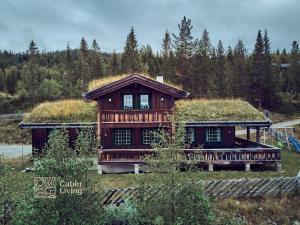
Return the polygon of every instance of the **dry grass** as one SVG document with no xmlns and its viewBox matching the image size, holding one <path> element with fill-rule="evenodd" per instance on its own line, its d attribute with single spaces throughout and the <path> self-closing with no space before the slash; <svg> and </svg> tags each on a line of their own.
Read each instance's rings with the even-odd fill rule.
<svg viewBox="0 0 300 225">
<path fill-rule="evenodd" d="M 262 113 L 257 110 L 251 105 L 247 102 L 239 99 L 193 99 L 191 100 L 180 100 L 176 102 L 175 111 L 175 119 L 178 121 L 240 121 L 247 120 L 258 121 L 265 120 Z"/>
<path fill-rule="evenodd" d="M 81 100 L 59 100 L 61 101 L 50 102 L 46 102 L 41 104 L 34 108 L 30 114 L 24 118 L 24 122 L 96 122 L 96 102 L 88 103 Z"/>
<path fill-rule="evenodd" d="M 119 75 L 109 76 L 99 79 L 93 80 L 89 83 L 88 87 L 88 91 L 90 91 L 97 88 L 102 87 L 106 85 L 124 78 L 129 76 L 133 74 L 121 74 Z M 179 89 L 183 88 L 181 86 L 173 84 L 167 81 L 163 81 L 168 85 Z M 148 75 L 148 74 L 137 74 L 139 75 L 155 80 Z"/>
</svg>

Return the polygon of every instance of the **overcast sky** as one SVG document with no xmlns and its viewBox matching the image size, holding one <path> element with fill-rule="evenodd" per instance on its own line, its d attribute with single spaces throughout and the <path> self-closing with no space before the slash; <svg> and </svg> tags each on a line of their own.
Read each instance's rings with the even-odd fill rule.
<svg viewBox="0 0 300 225">
<path fill-rule="evenodd" d="M 205 27 L 208 31 L 214 46 L 220 38 L 225 46 L 234 46 L 239 38 L 243 40 L 249 50 L 252 50 L 258 29 L 267 29 L 271 40 L 272 50 L 285 48 L 290 49 L 293 40 L 300 41 L 300 0 L 0 0 L 0 50 L 26 51 L 30 39 L 35 40 L 40 50 L 56 50 L 65 49 L 69 40 L 71 48 L 78 47 L 81 37 L 85 37 L 90 44 L 93 38 L 97 40 L 102 50 L 107 52 L 114 50 L 118 52 L 123 50 L 125 40 L 131 26 L 135 28 L 139 45 L 150 44 L 156 52 L 160 50 L 163 34 L 166 29 L 173 33 L 178 33 L 177 25 L 185 15 L 192 20 L 194 37 L 199 37 Z"/>
</svg>

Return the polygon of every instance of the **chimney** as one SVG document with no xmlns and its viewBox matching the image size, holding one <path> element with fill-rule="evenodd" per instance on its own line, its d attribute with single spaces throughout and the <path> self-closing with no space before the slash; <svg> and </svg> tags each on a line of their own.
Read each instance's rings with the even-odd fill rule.
<svg viewBox="0 0 300 225">
<path fill-rule="evenodd" d="M 160 75 L 156 77 L 156 81 L 163 83 L 164 83 L 164 81 L 163 76 Z"/>
</svg>

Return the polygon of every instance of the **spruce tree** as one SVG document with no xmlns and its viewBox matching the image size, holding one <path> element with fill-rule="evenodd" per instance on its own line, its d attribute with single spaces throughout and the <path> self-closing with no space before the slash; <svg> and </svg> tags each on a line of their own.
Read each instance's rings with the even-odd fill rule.
<svg viewBox="0 0 300 225">
<path fill-rule="evenodd" d="M 172 42 L 170 33 L 166 30 L 165 34 L 164 35 L 162 46 L 162 53 L 161 72 L 164 77 L 165 75 L 166 80 L 171 80 L 174 82 L 176 82 L 175 71 L 174 59 L 174 55 L 172 51 Z"/>
<path fill-rule="evenodd" d="M 123 72 L 131 73 L 134 72 L 139 72 L 141 69 L 139 54 L 138 45 L 134 29 L 132 26 L 129 34 L 128 34 L 122 57 L 121 64 L 122 62 L 122 68 Z"/>
<path fill-rule="evenodd" d="M 247 49 L 246 49 L 242 40 L 239 40 L 234 48 L 233 57 L 233 67 L 232 84 L 232 88 L 233 92 L 232 93 L 234 97 L 240 97 L 248 99 L 251 98 L 252 93 L 249 90 L 248 86 L 249 82 L 249 78 L 247 70 Z"/>
<path fill-rule="evenodd" d="M 5 70 L 6 84 L 6 89 L 9 94 L 13 95 L 15 93 L 18 79 L 18 68 L 15 66 L 11 66 L 11 67 Z"/>
<path fill-rule="evenodd" d="M 217 46 L 216 55 L 216 82 L 218 93 L 218 97 L 224 98 L 227 94 L 227 79 L 225 76 L 225 51 L 222 43 L 220 39 Z"/>
<path fill-rule="evenodd" d="M 289 58 L 290 66 L 288 69 L 288 76 L 289 90 L 287 91 L 294 93 L 300 92 L 300 55 L 299 46 L 297 42 L 298 41 L 293 41 L 290 56 Z"/>
<path fill-rule="evenodd" d="M 101 51 L 100 52 L 100 47 L 97 42 L 96 39 L 93 39 L 92 45 L 90 53 L 90 59 L 91 75 L 91 79 L 93 79 L 104 76 L 105 75 L 105 71 L 104 62 Z"/>
<path fill-rule="evenodd" d="M 3 92 L 5 88 L 5 77 L 4 73 L 0 67 L 0 92 Z"/>
<path fill-rule="evenodd" d="M 179 33 L 178 36 L 174 34 L 173 33 L 174 43 L 173 47 L 174 46 L 176 58 L 176 67 L 177 71 L 179 74 L 187 76 L 189 72 L 190 68 L 190 59 L 193 53 L 194 43 L 193 41 L 192 30 L 193 27 L 191 23 L 191 19 L 188 19 L 184 16 L 180 24 L 178 24 Z M 185 79 L 183 77 L 183 83 Z"/>
<path fill-rule="evenodd" d="M 80 42 L 80 55 L 83 60 L 86 60 L 88 55 L 89 50 L 88 45 L 85 39 L 84 38 L 83 36 Z"/>
<path fill-rule="evenodd" d="M 119 73 L 120 73 L 120 61 L 118 56 L 115 51 L 116 50 L 114 50 L 111 57 L 110 68 L 110 73 L 111 75 L 115 75 Z"/>
<path fill-rule="evenodd" d="M 256 42 L 253 54 L 252 65 L 252 75 L 253 75 L 251 84 L 251 88 L 255 91 L 254 95 L 254 99 L 252 98 L 251 100 L 258 103 L 258 106 L 261 110 L 262 106 L 263 98 L 262 94 L 263 90 L 263 83 L 264 61 L 264 41 L 260 30 L 259 30 L 257 35 Z"/>
</svg>

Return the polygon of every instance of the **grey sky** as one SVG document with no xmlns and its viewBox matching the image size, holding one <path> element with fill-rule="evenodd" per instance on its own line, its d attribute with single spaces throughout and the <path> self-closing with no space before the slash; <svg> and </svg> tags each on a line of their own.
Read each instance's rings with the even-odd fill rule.
<svg viewBox="0 0 300 225">
<path fill-rule="evenodd" d="M 271 40 L 272 50 L 285 48 L 290 49 L 293 40 L 300 41 L 300 0 L 150 0 L 50 0 L 0 0 L 0 50 L 25 51 L 31 38 L 36 41 L 40 50 L 52 50 L 65 49 L 68 40 L 72 48 L 78 47 L 81 37 L 85 37 L 90 44 L 93 38 L 97 39 L 102 51 L 111 51 L 115 49 L 118 53 L 123 50 L 124 43 L 131 26 L 135 27 L 139 45 L 150 44 L 155 51 L 160 50 L 163 34 L 166 29 L 174 33 L 178 33 L 177 25 L 185 15 L 192 20 L 194 37 L 199 37 L 205 27 L 209 31 L 214 46 L 220 38 L 225 46 L 234 45 L 239 38 L 243 40 L 250 51 L 253 47 L 258 29 L 267 29 Z"/>
</svg>

